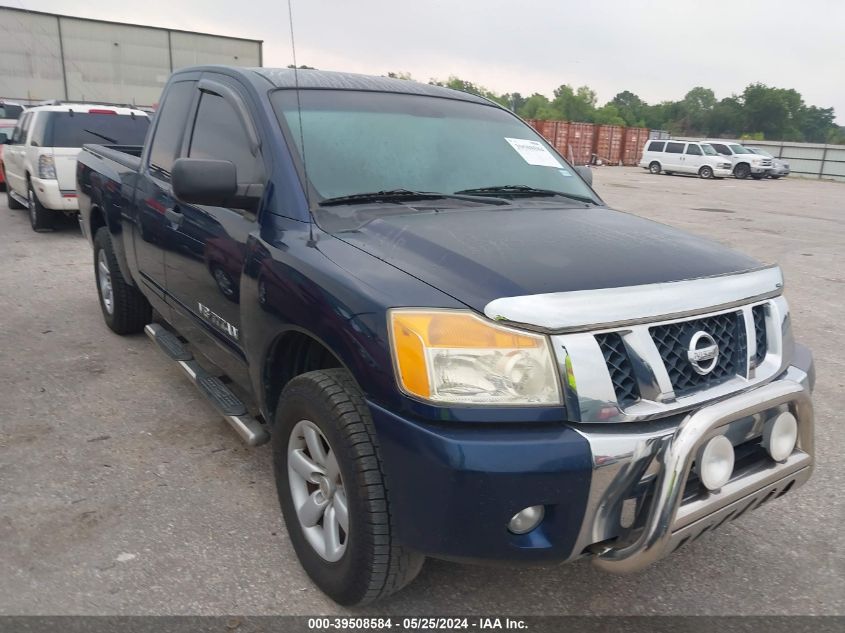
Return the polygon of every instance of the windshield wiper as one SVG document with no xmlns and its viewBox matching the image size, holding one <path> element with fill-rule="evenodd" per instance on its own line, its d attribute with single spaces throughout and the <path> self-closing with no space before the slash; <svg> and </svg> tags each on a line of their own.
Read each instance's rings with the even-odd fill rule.
<svg viewBox="0 0 845 633">
<path fill-rule="evenodd" d="M 494 186 L 466 189 L 454 192 L 457 194 L 467 194 L 484 196 L 489 195 L 504 197 L 563 197 L 590 204 L 596 204 L 594 199 L 587 197 L 553 190 L 537 188 L 525 185 L 502 185 L 500 186 Z"/>
<path fill-rule="evenodd" d="M 319 206 L 326 206 L 375 202 L 393 202 L 407 200 L 421 200 L 452 199 L 500 205 L 509 204 L 506 200 L 494 199 L 484 196 L 460 195 L 463 191 L 452 194 L 433 192 L 422 192 L 405 189 L 395 189 L 386 191 L 366 192 L 328 198 L 319 202 Z"/>
<path fill-rule="evenodd" d="M 117 144 L 117 140 L 105 135 L 89 129 L 84 129 L 83 131 L 99 137 L 103 139 L 112 144 Z"/>
</svg>

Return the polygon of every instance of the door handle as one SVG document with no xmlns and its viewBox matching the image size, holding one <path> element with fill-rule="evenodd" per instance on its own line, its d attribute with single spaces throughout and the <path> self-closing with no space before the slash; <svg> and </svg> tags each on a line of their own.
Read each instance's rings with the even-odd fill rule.
<svg viewBox="0 0 845 633">
<path fill-rule="evenodd" d="M 177 207 L 165 209 L 164 216 L 173 224 L 177 226 L 181 224 L 185 216 L 179 211 Z"/>
</svg>

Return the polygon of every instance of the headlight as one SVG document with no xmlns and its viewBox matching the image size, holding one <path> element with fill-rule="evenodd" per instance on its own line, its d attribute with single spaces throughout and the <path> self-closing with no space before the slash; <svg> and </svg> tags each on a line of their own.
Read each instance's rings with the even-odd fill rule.
<svg viewBox="0 0 845 633">
<path fill-rule="evenodd" d="M 38 177 L 44 179 L 56 179 L 56 175 L 54 159 L 52 155 L 43 154 L 39 156 L 38 163 Z"/>
<path fill-rule="evenodd" d="M 396 309 L 389 312 L 392 351 L 399 387 L 410 395 L 437 403 L 503 405 L 561 404 L 559 384 L 548 339 L 544 336 L 520 331 L 493 323 L 470 312 L 439 310 Z"/>
</svg>

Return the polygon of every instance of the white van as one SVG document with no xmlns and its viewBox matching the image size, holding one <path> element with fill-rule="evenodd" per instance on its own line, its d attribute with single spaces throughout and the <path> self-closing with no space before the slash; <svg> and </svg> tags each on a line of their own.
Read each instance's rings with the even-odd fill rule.
<svg viewBox="0 0 845 633">
<path fill-rule="evenodd" d="M 667 174 L 678 173 L 696 174 L 700 177 L 705 179 L 726 177 L 731 175 L 733 166 L 730 160 L 719 155 L 710 145 L 706 143 L 666 140 L 651 140 L 646 143 L 639 166 L 649 170 L 653 175 L 663 172 Z"/>
<path fill-rule="evenodd" d="M 75 183 L 76 169 L 76 158 L 83 144 L 142 145 L 149 125 L 149 118 L 145 112 L 133 108 L 73 103 L 63 103 L 58 105 L 37 106 L 23 112 L 10 138 L 5 141 L 3 160 L 7 186 L 8 204 L 11 209 L 28 208 L 33 230 L 50 229 L 56 212 L 74 213 L 78 211 Z"/>
</svg>

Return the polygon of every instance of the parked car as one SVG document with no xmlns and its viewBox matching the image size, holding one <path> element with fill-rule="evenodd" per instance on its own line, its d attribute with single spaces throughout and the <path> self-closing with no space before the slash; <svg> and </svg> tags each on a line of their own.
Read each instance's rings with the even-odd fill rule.
<svg viewBox="0 0 845 633">
<path fill-rule="evenodd" d="M 793 340 L 781 271 L 716 243 L 607 207 L 587 180 L 589 171 L 575 168 L 514 114 L 483 97 L 410 81 L 329 72 L 210 66 L 179 69 L 169 80 L 145 146 L 125 149 L 86 144 L 80 155 L 77 182 L 82 229 L 92 246 L 97 295 L 105 322 L 117 335 L 145 331 L 250 445 L 271 441 L 278 498 L 293 548 L 315 584 L 342 605 L 362 604 L 399 590 L 417 575 L 426 556 L 457 560 L 533 563 L 591 558 L 604 571 L 634 572 L 761 504 L 794 491 L 809 478 L 813 465 L 812 355 Z M 775 532 L 767 537 L 788 550 L 790 534 Z M 213 263 L 220 263 L 231 282 L 215 277 Z"/>
<path fill-rule="evenodd" d="M 13 131 L 16 124 L 16 119 L 0 119 L 0 189 L 6 189 L 5 181 L 4 166 L 3 162 L 4 146 L 6 139 L 11 137 Z"/>
<path fill-rule="evenodd" d="M 8 120 L 15 121 L 18 119 L 25 109 L 21 104 L 0 100 L 0 120 Z"/>
<path fill-rule="evenodd" d="M 707 141 L 719 154 L 728 158 L 732 161 L 734 176 L 739 179 L 745 179 L 750 176 L 757 180 L 765 178 L 773 168 L 772 159 L 756 154 L 740 144 L 717 141 Z"/>
<path fill-rule="evenodd" d="M 772 169 L 768 173 L 768 178 L 777 179 L 783 177 L 788 176 L 790 172 L 790 168 L 789 163 L 784 160 L 775 157 L 771 154 L 762 149 L 747 147 L 748 150 L 754 153 L 768 158 L 772 160 Z"/>
<path fill-rule="evenodd" d="M 732 164 L 717 154 L 715 150 L 706 143 L 665 140 L 650 140 L 645 145 L 639 166 L 649 170 L 653 174 L 665 173 L 670 175 L 676 173 L 696 174 L 705 179 L 726 177 L 731 175 Z"/>
<path fill-rule="evenodd" d="M 76 213 L 78 209 L 75 185 L 76 157 L 83 144 L 89 142 L 103 142 L 134 145 L 143 142 L 150 121 L 144 112 L 131 108 L 75 103 L 63 103 L 58 105 L 37 106 L 23 112 L 10 137 L 5 141 L 4 168 L 7 187 L 8 204 L 11 209 L 28 208 L 32 227 L 36 231 L 52 228 L 56 212 Z"/>
</svg>

